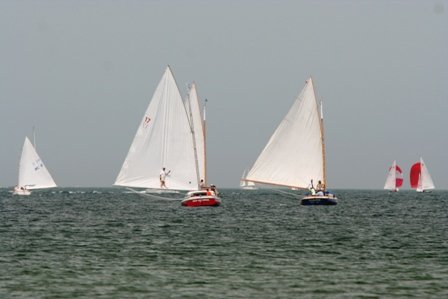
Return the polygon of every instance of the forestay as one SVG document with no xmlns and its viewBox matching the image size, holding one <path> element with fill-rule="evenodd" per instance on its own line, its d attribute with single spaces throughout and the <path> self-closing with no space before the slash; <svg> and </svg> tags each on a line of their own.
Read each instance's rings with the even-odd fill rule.
<svg viewBox="0 0 448 299">
<path fill-rule="evenodd" d="M 18 187 L 25 187 L 29 190 L 34 189 L 39 189 L 57 187 L 57 186 L 52 177 L 39 156 L 36 151 L 30 140 L 26 136 L 22 150 L 22 153 L 19 165 Z"/>
<path fill-rule="evenodd" d="M 312 79 L 310 78 L 306 83 L 303 89 L 259 156 L 252 168 L 247 175 L 246 180 L 254 182 L 300 188 L 307 188 L 312 178 L 316 184 L 319 180 L 325 183 L 324 162 L 324 149 L 321 113 L 319 111 Z"/>
<path fill-rule="evenodd" d="M 160 188 L 159 174 L 163 167 L 171 171 L 166 180 L 167 189 L 184 190 L 190 190 L 198 188 L 198 177 L 196 169 L 194 151 L 192 132 L 186 110 L 183 101 L 171 70 L 168 66 L 156 89 L 149 105 L 144 115 L 116 181 L 115 185 L 132 187 L 151 188 Z"/>
</svg>

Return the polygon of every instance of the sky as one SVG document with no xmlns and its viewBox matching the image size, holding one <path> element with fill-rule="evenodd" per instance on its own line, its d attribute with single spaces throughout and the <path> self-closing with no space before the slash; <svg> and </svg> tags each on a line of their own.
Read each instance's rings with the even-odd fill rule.
<svg viewBox="0 0 448 299">
<path fill-rule="evenodd" d="M 19 157 L 25 136 L 31 137 L 35 126 L 37 151 L 59 186 L 104 187 L 112 186 L 126 156 L 139 124 L 166 66 L 170 64 L 182 94 L 186 92 L 186 83 L 196 81 L 200 98 L 207 98 L 208 154 L 209 182 L 221 187 L 237 187 L 243 171 L 251 166 L 303 87 L 307 78 L 312 74 L 319 98 L 324 100 L 327 165 L 327 186 L 331 188 L 382 189 L 388 169 L 395 159 L 405 173 L 405 187 L 409 188 L 409 169 L 422 155 L 438 189 L 448 189 L 448 55 L 448 0 L 408 1 L 298 1 L 238 0 L 116 1 L 24 1 L 2 0 L 0 6 L 0 186 L 11 186 L 17 183 Z"/>
</svg>

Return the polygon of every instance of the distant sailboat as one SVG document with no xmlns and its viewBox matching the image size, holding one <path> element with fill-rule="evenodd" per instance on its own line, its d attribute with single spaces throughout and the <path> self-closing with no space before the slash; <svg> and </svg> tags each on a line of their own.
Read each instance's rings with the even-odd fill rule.
<svg viewBox="0 0 448 299">
<path fill-rule="evenodd" d="M 395 160 L 392 165 L 389 169 L 388 173 L 384 187 L 384 189 L 389 190 L 396 192 L 400 190 L 398 189 L 402 186 L 403 182 L 403 176 L 401 168 L 397 165 Z"/>
<path fill-rule="evenodd" d="M 155 91 L 148 107 L 140 123 L 136 134 L 114 185 L 138 188 L 146 188 L 162 192 L 177 190 L 188 190 L 197 189 L 199 185 L 199 175 L 197 169 L 192 133 L 186 109 L 170 67 L 168 65 Z M 166 167 L 168 174 L 165 187 L 161 186 L 160 177 L 161 169 Z"/>
<path fill-rule="evenodd" d="M 410 178 L 411 188 L 416 190 L 418 192 L 423 192 L 435 188 L 434 184 L 427 168 L 422 158 L 419 159 L 421 160 L 413 165 L 412 166 L 410 172 Z"/>
<path fill-rule="evenodd" d="M 305 86 L 280 124 L 248 173 L 244 181 L 275 186 L 302 189 L 308 189 L 312 182 L 319 182 L 325 186 L 326 182 L 325 148 L 322 106 L 318 106 L 312 79 L 306 81 Z M 312 194 L 303 198 L 301 202 L 304 205 L 337 205 L 337 197 L 323 190 L 314 194 L 314 187 L 313 185 Z"/>
<path fill-rule="evenodd" d="M 19 170 L 18 185 L 14 188 L 13 193 L 15 195 L 31 195 L 31 190 L 57 187 L 52 177 L 39 156 L 36 151 L 35 148 L 26 136 L 23 147 L 20 161 L 19 166 Z"/>
<path fill-rule="evenodd" d="M 255 184 L 254 182 L 246 180 L 247 171 L 246 169 L 243 173 L 240 183 L 240 187 L 243 189 L 248 190 L 254 190 L 258 189 Z"/>
</svg>

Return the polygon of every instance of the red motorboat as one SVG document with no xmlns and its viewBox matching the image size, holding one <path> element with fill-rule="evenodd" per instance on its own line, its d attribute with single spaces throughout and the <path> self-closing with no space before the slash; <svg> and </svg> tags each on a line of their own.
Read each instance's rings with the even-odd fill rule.
<svg viewBox="0 0 448 299">
<path fill-rule="evenodd" d="M 213 193 L 209 191 L 204 190 L 201 190 L 197 191 L 192 191 L 188 192 L 185 198 L 181 201 L 182 206 L 192 207 L 207 206 L 219 206 L 221 203 L 221 199 Z"/>
</svg>

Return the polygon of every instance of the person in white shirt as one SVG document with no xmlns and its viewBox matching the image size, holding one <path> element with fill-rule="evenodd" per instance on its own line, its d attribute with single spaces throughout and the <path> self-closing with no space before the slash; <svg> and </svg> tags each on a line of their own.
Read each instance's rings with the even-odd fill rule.
<svg viewBox="0 0 448 299">
<path fill-rule="evenodd" d="M 164 166 L 161 171 L 159 176 L 160 182 L 160 188 L 164 188 L 167 189 L 167 187 L 165 183 L 166 177 L 167 176 L 168 176 L 171 171 L 166 171 L 166 169 Z"/>
</svg>

